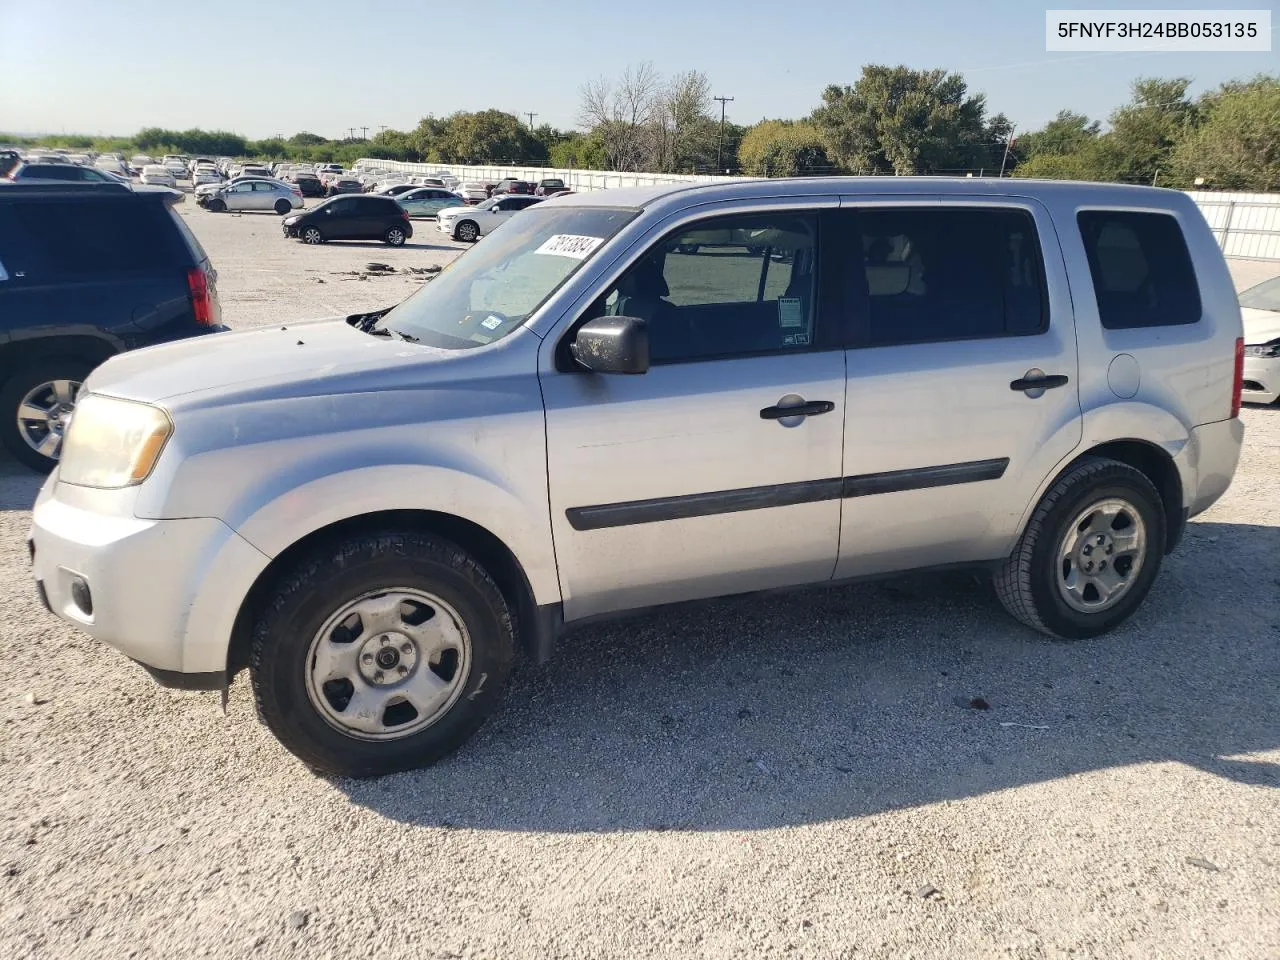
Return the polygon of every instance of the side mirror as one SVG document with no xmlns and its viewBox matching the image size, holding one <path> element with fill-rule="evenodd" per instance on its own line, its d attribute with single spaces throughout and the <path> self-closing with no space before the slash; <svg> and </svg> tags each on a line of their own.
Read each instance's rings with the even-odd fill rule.
<svg viewBox="0 0 1280 960">
<path fill-rule="evenodd" d="M 639 317 L 606 316 L 590 320 L 579 329 L 570 347 L 570 353 L 575 361 L 589 370 L 600 373 L 641 374 L 648 371 L 650 358 L 647 322 Z"/>
</svg>

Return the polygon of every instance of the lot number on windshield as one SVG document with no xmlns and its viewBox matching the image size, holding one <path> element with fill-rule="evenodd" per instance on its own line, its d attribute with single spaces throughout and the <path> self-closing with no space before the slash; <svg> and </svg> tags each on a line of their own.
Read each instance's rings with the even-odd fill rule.
<svg viewBox="0 0 1280 960">
<path fill-rule="evenodd" d="M 603 242 L 602 238 L 590 236 L 576 235 L 554 235 L 547 240 L 534 252 L 538 254 L 557 255 L 582 260 L 592 252 Z"/>
</svg>

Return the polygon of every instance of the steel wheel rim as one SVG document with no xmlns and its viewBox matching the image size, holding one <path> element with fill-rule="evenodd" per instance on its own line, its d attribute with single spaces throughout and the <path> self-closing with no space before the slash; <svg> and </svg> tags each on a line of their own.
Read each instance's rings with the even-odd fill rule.
<svg viewBox="0 0 1280 960">
<path fill-rule="evenodd" d="M 351 738 L 373 741 L 399 740 L 413 735 L 437 722 L 453 707 L 465 687 L 472 663 L 471 641 L 465 623 L 453 607 L 434 594 L 405 586 L 367 593 L 346 603 L 330 616 L 311 641 L 304 666 L 307 692 L 313 707 L 331 727 Z"/>
<path fill-rule="evenodd" d="M 1072 609 L 1085 613 L 1098 613 L 1111 609 L 1128 594 L 1139 577 L 1147 550 L 1146 528 L 1140 512 L 1133 504 L 1121 498 L 1112 497 L 1096 501 L 1080 511 L 1067 529 L 1059 544 L 1056 580 L 1060 596 Z"/>
<path fill-rule="evenodd" d="M 55 460 L 59 458 L 66 429 L 69 424 L 81 383 L 73 380 L 59 379 L 39 384 L 26 393 L 20 402 L 16 416 L 17 428 L 24 441 L 29 447 L 42 455 Z"/>
<path fill-rule="evenodd" d="M 321 235 L 317 228 L 312 227 L 304 230 L 303 236 L 304 242 L 311 244 L 318 244 L 321 240 Z"/>
</svg>

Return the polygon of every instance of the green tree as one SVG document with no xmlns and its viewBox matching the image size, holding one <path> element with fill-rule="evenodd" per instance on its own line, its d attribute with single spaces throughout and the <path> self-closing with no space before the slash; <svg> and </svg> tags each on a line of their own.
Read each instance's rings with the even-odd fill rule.
<svg viewBox="0 0 1280 960">
<path fill-rule="evenodd" d="M 984 95 L 969 96 L 962 76 L 939 69 L 918 71 L 902 66 L 865 65 L 858 81 L 852 86 L 828 86 L 822 95 L 823 103 L 811 117 L 823 136 L 831 159 L 855 173 L 896 173 L 905 175 L 990 164 L 993 144 L 1007 131 L 1008 121 L 999 115 L 988 125 Z"/>
<path fill-rule="evenodd" d="M 549 156 L 550 166 L 558 168 L 595 169 L 607 169 L 607 159 L 602 142 L 593 134 L 584 134 L 576 133 L 555 143 L 550 147 Z"/>
<path fill-rule="evenodd" d="M 455 113 L 446 119 L 437 141 L 431 145 L 443 162 L 482 163 L 493 161 L 546 162 L 546 149 L 515 116 L 495 109 L 475 113 L 465 112 Z"/>
<path fill-rule="evenodd" d="M 391 129 L 381 131 L 372 138 L 369 145 L 369 155 L 377 158 L 406 161 L 415 161 L 422 159 L 412 133 Z"/>
<path fill-rule="evenodd" d="M 1102 154 L 1114 158 L 1115 169 L 1100 171 L 1106 175 L 1097 179 L 1116 179 L 1123 182 L 1154 183 L 1158 169 L 1169 175 L 1173 150 L 1179 141 L 1193 132 L 1198 116 L 1198 108 L 1187 98 L 1187 90 L 1191 82 L 1189 78 L 1160 79 L 1141 78 L 1132 83 L 1132 101 L 1118 109 L 1110 116 L 1111 129 L 1104 139 Z"/>
<path fill-rule="evenodd" d="M 1174 178 L 1183 186 L 1193 185 L 1196 178 L 1203 178 L 1208 185 L 1220 189 L 1263 191 L 1280 189 L 1280 77 L 1261 75 L 1247 82 L 1227 84 L 1201 98 L 1198 106 L 1204 121 L 1174 148 L 1171 163 Z"/>
<path fill-rule="evenodd" d="M 737 160 L 743 172 L 752 176 L 793 176 L 824 172 L 831 168 L 821 131 L 814 124 L 777 120 L 765 120 L 749 129 L 737 149 Z"/>
<path fill-rule="evenodd" d="M 300 131 L 289 138 L 288 142 L 291 146 L 298 147 L 314 146 L 325 143 L 325 138 L 307 131 Z"/>
<path fill-rule="evenodd" d="M 1015 153 L 1020 160 L 1028 160 L 1043 154 L 1058 155 L 1071 154 L 1083 149 L 1085 145 L 1100 135 L 1100 122 L 1090 121 L 1087 116 L 1067 110 L 1060 110 L 1054 119 L 1038 130 L 1023 134 L 1017 140 Z"/>
</svg>

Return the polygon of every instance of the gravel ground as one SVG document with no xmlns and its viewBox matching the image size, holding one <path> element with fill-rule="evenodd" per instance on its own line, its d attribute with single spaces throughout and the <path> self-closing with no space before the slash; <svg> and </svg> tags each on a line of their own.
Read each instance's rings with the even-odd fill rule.
<svg viewBox="0 0 1280 960">
<path fill-rule="evenodd" d="M 714 956 L 1116 958 L 1280 957 L 1280 494 L 1280 408 L 1246 409 L 1247 446 L 1231 492 L 1193 525 L 1141 612 L 1113 636 L 1076 644 L 1044 642 L 1003 614 L 989 586 L 966 575 L 932 576 L 707 605 L 575 633 L 550 665 L 519 671 L 503 710 L 460 755 L 428 771 L 359 783 L 311 776 L 258 726 L 244 678 L 234 685 L 225 717 L 215 696 L 160 690 L 137 668 L 43 613 L 30 586 L 24 539 L 38 479 L 8 461 L 0 462 L 0 583 L 9 605 L 0 636 L 0 953 L 6 957 L 607 958 Z M 402 267 L 445 263 L 457 249 L 424 224 L 411 248 L 343 244 L 311 249 L 282 239 L 273 215 L 215 216 L 187 204 L 184 213 L 216 262 L 226 320 L 244 326 L 386 306 L 421 281 L 405 278 L 341 279 L 371 259 Z M 1234 264 L 1241 286 L 1280 271 L 1280 265 Z"/>
</svg>

